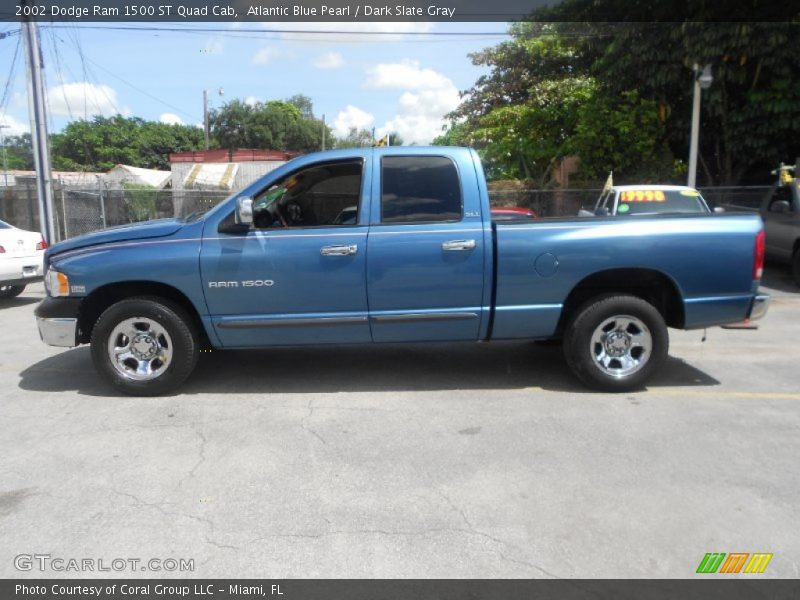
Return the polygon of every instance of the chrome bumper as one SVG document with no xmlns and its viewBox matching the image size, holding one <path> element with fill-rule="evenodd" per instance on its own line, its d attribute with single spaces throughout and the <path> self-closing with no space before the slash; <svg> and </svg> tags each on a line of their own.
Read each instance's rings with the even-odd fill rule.
<svg viewBox="0 0 800 600">
<path fill-rule="evenodd" d="M 37 317 L 37 323 L 41 339 L 44 343 L 52 346 L 67 347 L 73 347 L 78 345 L 76 341 L 77 333 L 77 318 L 47 318 Z"/>
<path fill-rule="evenodd" d="M 751 321 L 757 320 L 763 317 L 767 312 L 771 297 L 766 294 L 759 294 L 754 297 L 748 318 Z"/>
</svg>

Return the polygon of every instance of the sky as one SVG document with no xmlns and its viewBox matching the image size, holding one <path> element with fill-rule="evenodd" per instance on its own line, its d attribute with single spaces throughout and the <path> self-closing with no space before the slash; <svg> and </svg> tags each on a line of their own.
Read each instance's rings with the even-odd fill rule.
<svg viewBox="0 0 800 600">
<path fill-rule="evenodd" d="M 311 97 L 316 117 L 323 114 L 336 135 L 345 135 L 350 127 L 376 129 L 377 137 L 394 130 L 408 143 L 426 144 L 441 132 L 444 116 L 458 105 L 460 91 L 470 88 L 486 68 L 473 66 L 467 55 L 506 40 L 506 23 L 405 23 L 161 23 L 139 24 L 107 23 L 63 23 L 40 26 L 51 133 L 59 131 L 71 120 L 118 113 L 153 120 L 202 126 L 203 90 L 207 90 L 211 109 L 235 98 L 249 102 L 286 98 L 299 93 Z M 30 131 L 23 46 L 18 47 L 19 34 L 0 39 L 0 99 L 5 96 L 5 105 L 0 105 L 0 123 L 6 136 Z M 299 30 L 349 32 L 298 34 L 286 30 Z M 435 35 L 463 31 L 470 35 Z M 136 28 L 132 30 L 108 29 L 115 26 Z M 359 34 L 379 30 L 383 35 Z M 11 22 L 3 31 L 16 29 Z M 182 31 L 164 31 L 165 26 Z"/>
</svg>

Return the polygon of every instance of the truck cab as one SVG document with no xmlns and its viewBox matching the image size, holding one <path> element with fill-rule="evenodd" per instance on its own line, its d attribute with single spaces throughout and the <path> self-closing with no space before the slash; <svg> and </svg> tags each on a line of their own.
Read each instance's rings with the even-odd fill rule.
<svg viewBox="0 0 800 600">
<path fill-rule="evenodd" d="M 315 154 L 292 161 L 264 187 L 258 183 L 240 194 L 236 204 L 227 204 L 206 216 L 200 258 L 200 274 L 212 329 L 224 347 L 264 346 L 265 340 L 280 344 L 340 343 L 419 340 L 419 325 L 425 323 L 425 341 L 479 339 L 485 292 L 484 266 L 491 244 L 472 154 L 466 150 L 418 150 L 370 148 L 329 152 L 323 161 Z M 242 223 L 242 206 L 253 213 Z"/>
</svg>

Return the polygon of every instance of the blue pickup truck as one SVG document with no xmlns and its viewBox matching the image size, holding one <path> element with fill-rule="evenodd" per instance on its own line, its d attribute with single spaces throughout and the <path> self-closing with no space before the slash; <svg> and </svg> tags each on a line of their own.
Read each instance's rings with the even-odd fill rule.
<svg viewBox="0 0 800 600">
<path fill-rule="evenodd" d="M 486 183 L 478 155 L 471 149 L 399 147 L 338 150 L 298 157 L 205 213 L 100 231 L 51 246 L 45 256 L 47 298 L 35 309 L 40 335 L 46 344 L 68 347 L 89 343 L 96 369 L 124 393 L 154 396 L 172 391 L 190 375 L 204 347 L 240 349 L 287 345 L 513 340 L 561 340 L 565 357 L 574 374 L 586 385 L 611 392 L 640 388 L 665 360 L 668 350 L 668 327 L 694 329 L 760 318 L 766 312 L 769 298 L 758 293 L 764 250 L 762 223 L 757 215 L 669 215 L 617 218 L 492 221 Z"/>
</svg>

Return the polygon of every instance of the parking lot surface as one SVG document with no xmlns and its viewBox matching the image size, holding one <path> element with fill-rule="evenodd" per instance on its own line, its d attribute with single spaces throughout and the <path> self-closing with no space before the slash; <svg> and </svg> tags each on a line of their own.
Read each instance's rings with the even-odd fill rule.
<svg viewBox="0 0 800 600">
<path fill-rule="evenodd" d="M 800 294 L 783 269 L 769 269 L 764 288 L 775 294 L 769 313 L 756 330 L 722 330 L 671 332 L 670 362 L 646 391 L 618 395 L 587 392 L 569 374 L 558 348 L 524 343 L 287 349 L 207 353 L 181 393 L 160 399 L 117 396 L 95 375 L 87 347 L 65 350 L 42 345 L 32 316 L 43 286 L 33 285 L 20 297 L 0 304 L 0 577 L 174 576 L 211 577 L 440 577 L 444 578 L 577 577 L 691 577 L 706 552 L 767 552 L 775 554 L 763 577 L 800 577 L 800 468 Z M 15 556 L 40 553 L 63 559 L 192 559 L 193 572 L 112 571 L 18 571 Z"/>
</svg>

